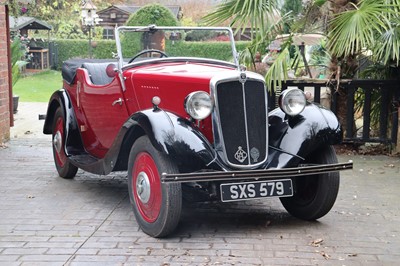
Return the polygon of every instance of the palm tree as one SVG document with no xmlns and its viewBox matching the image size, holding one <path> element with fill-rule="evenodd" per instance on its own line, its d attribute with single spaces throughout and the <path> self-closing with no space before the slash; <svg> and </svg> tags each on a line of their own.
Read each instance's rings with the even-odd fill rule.
<svg viewBox="0 0 400 266">
<path fill-rule="evenodd" d="M 226 0 L 218 6 L 216 10 L 203 18 L 204 22 L 208 24 L 219 24 L 230 20 L 230 26 L 235 27 L 239 30 L 247 27 L 251 27 L 251 33 L 254 34 L 257 30 L 263 37 L 268 31 L 268 29 L 271 25 L 275 24 L 273 20 L 275 19 L 277 12 L 278 4 L 279 0 Z"/>
<path fill-rule="evenodd" d="M 399 14 L 400 4 L 400 0 L 361 0 L 359 1 L 347 1 L 348 3 L 343 6 L 333 5 L 333 13 L 328 34 L 328 48 L 331 54 L 338 62 L 342 64 L 342 69 L 334 69 L 335 76 L 344 77 L 348 76 L 353 77 L 355 68 L 354 63 L 349 61 L 367 50 L 371 50 L 371 59 L 376 62 L 381 62 L 384 66 L 393 63 L 398 67 L 400 60 L 400 18 Z M 343 1 L 332 1 L 335 2 L 345 2 Z"/>
<path fill-rule="evenodd" d="M 280 0 L 226 0 L 218 6 L 216 10 L 203 18 L 204 23 L 211 25 L 223 24 L 229 21 L 232 28 L 236 28 L 235 34 L 242 30 L 242 32 L 249 27 L 252 39 L 251 43 L 246 50 L 241 52 L 241 61 L 245 62 L 247 65 L 254 64 L 254 57 L 257 51 L 264 49 L 266 44 L 270 43 L 281 30 L 287 17 L 280 15 L 278 9 Z"/>
<path fill-rule="evenodd" d="M 358 68 L 358 57 L 365 51 L 370 50 L 370 60 L 386 67 L 394 67 L 399 68 L 400 58 L 400 0 L 313 0 L 312 7 L 325 8 L 329 5 L 329 15 L 327 31 L 327 45 L 331 58 L 330 70 L 332 79 L 353 78 Z M 241 26 L 250 24 L 254 30 L 259 28 L 262 34 L 256 35 L 251 46 L 256 48 L 260 47 L 262 42 L 270 42 L 279 29 L 278 24 L 268 24 L 268 20 L 263 20 L 263 16 L 271 16 L 271 8 L 277 8 L 277 1 L 269 0 L 229 0 L 220 5 L 217 10 L 206 17 L 209 23 L 216 23 L 231 19 L 231 25 Z M 266 83 L 272 85 L 272 89 L 281 86 L 281 82 L 286 79 L 290 64 L 289 50 L 290 38 L 282 47 L 280 54 L 266 74 Z M 337 106 L 337 114 L 341 123 L 346 124 L 346 102 L 347 93 L 338 86 L 337 91 L 340 105 Z M 268 27 L 268 25 L 276 25 Z"/>
<path fill-rule="evenodd" d="M 372 51 L 371 59 L 386 65 L 391 64 L 399 65 L 400 59 L 400 0 L 313 0 L 314 5 L 321 8 L 329 2 L 331 11 L 328 30 L 328 49 L 332 57 L 332 72 L 334 78 L 353 77 L 357 68 L 356 57 L 367 49 Z M 269 42 L 278 34 L 283 21 L 289 17 L 283 16 L 276 22 L 276 12 L 279 0 L 225 0 L 216 10 L 205 17 L 204 21 L 209 24 L 216 24 L 231 20 L 230 25 L 238 29 L 250 26 L 253 33 L 259 33 L 259 35 L 254 34 L 252 46 L 256 43 L 261 47 L 261 43 Z M 283 64 L 278 59 L 277 64 Z M 285 43 L 283 48 L 287 48 Z"/>
<path fill-rule="evenodd" d="M 369 51 L 371 61 L 375 63 L 374 66 L 379 65 L 387 69 L 393 66 L 399 67 L 400 39 L 399 0 L 375 0 L 343 1 L 338 1 L 333 1 L 331 5 L 333 12 L 329 25 L 328 40 L 328 49 L 331 55 L 332 59 L 330 66 L 331 78 L 337 79 L 337 88 L 336 90 L 339 104 L 337 107 L 337 116 L 342 124 L 347 123 L 346 119 L 347 101 L 347 91 L 339 86 L 339 79 L 344 78 L 353 78 L 357 71 L 359 57 Z M 379 73 L 384 73 L 388 71 L 382 71 Z"/>
</svg>

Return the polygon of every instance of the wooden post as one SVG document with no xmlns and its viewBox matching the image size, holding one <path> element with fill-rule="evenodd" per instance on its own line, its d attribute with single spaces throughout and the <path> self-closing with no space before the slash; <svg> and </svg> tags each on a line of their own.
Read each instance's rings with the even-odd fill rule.
<svg viewBox="0 0 400 266">
<path fill-rule="evenodd" d="M 394 150 L 395 154 L 400 154 L 400 107 L 398 107 L 398 125 L 397 136 L 397 140 L 396 145 Z"/>
</svg>

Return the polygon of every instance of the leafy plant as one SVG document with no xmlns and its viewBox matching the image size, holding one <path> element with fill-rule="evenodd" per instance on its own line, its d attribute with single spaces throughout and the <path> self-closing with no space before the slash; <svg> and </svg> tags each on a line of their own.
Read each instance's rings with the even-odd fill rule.
<svg viewBox="0 0 400 266">
<path fill-rule="evenodd" d="M 331 59 L 331 57 L 329 53 L 326 48 L 326 43 L 327 42 L 323 41 L 318 45 L 312 46 L 310 50 L 310 54 L 309 65 L 315 67 L 318 71 L 318 75 L 323 75 L 324 77 L 327 73 L 327 70 L 329 66 Z"/>
<path fill-rule="evenodd" d="M 203 18 L 204 22 L 210 25 L 225 23 L 230 20 L 230 26 L 236 28 L 235 34 L 241 30 L 243 31 L 247 28 L 249 28 L 251 36 L 251 42 L 245 50 L 241 53 L 240 57 L 241 61 L 248 66 L 252 65 L 255 69 L 254 60 L 255 54 L 259 51 L 265 51 L 266 46 L 274 39 L 278 33 L 282 31 L 285 19 L 286 20 L 290 18 L 286 15 L 281 16 L 278 10 L 278 1 L 274 0 L 228 0 L 219 5 L 216 10 Z"/>
<path fill-rule="evenodd" d="M 20 77 L 22 67 L 29 63 L 28 62 L 27 60 L 31 59 L 27 52 L 29 50 L 28 49 L 26 45 L 26 41 L 18 34 L 19 35 L 15 36 L 11 43 L 11 58 L 12 80 L 12 86 L 14 86 Z"/>
<path fill-rule="evenodd" d="M 276 0 L 227 0 L 218 6 L 216 10 L 203 18 L 204 22 L 211 25 L 223 23 L 230 20 L 230 26 L 236 27 L 238 33 L 240 29 L 244 29 L 250 26 L 252 37 L 253 37 L 257 31 L 261 34 L 262 38 L 265 38 L 265 34 L 267 34 L 271 24 L 274 25 L 276 19 L 279 14 L 278 9 L 278 4 Z"/>
</svg>

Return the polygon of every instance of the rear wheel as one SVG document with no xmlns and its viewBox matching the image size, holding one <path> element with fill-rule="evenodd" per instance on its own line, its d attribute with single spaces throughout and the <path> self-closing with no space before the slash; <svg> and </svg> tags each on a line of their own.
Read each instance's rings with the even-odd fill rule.
<svg viewBox="0 0 400 266">
<path fill-rule="evenodd" d="M 130 199 L 136 219 L 142 230 L 147 234 L 154 237 L 163 237 L 171 233 L 179 223 L 182 206 L 182 193 L 180 184 L 161 184 L 160 173 L 179 173 L 176 165 L 168 158 L 154 148 L 147 136 L 142 136 L 136 141 L 131 150 L 129 158 L 128 171 L 128 182 Z"/>
<path fill-rule="evenodd" d="M 63 112 L 60 106 L 56 111 L 53 122 L 52 135 L 52 144 L 53 156 L 56 168 L 60 177 L 67 179 L 71 179 L 76 175 L 78 168 L 70 163 L 65 152 L 65 121 Z"/>
<path fill-rule="evenodd" d="M 293 178 L 294 195 L 291 197 L 286 197 L 280 198 L 281 201 L 286 210 L 292 215 L 298 218 L 306 220 L 314 220 L 322 217 L 328 213 L 335 203 L 339 188 L 340 180 L 339 172 L 333 172 L 318 175 L 302 176 Z M 327 146 L 314 153 L 307 161 L 307 163 L 328 164 L 337 163 L 337 158 L 333 147 Z"/>
</svg>

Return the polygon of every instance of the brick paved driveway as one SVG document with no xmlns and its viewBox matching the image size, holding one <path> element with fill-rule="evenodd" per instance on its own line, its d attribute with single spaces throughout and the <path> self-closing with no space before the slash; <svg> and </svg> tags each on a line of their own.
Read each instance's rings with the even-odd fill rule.
<svg viewBox="0 0 400 266">
<path fill-rule="evenodd" d="M 15 133 L 14 138 L 4 147 L 0 147 L 0 265 L 216 265 L 397 265 L 400 260 L 400 193 L 400 159 L 395 157 L 377 156 L 339 156 L 340 161 L 355 160 L 355 170 L 342 173 L 341 187 L 336 204 L 331 212 L 317 222 L 307 222 L 295 219 L 287 214 L 277 199 L 248 202 L 244 204 L 204 204 L 185 207 L 182 220 L 176 233 L 168 239 L 153 239 L 141 232 L 132 214 L 129 204 L 125 173 L 117 173 L 110 176 L 96 176 L 80 171 L 74 180 L 58 179 L 53 163 L 49 136 L 43 136 L 27 124 L 31 130 L 27 134 Z M 40 129 L 42 122 L 35 121 Z"/>
</svg>

